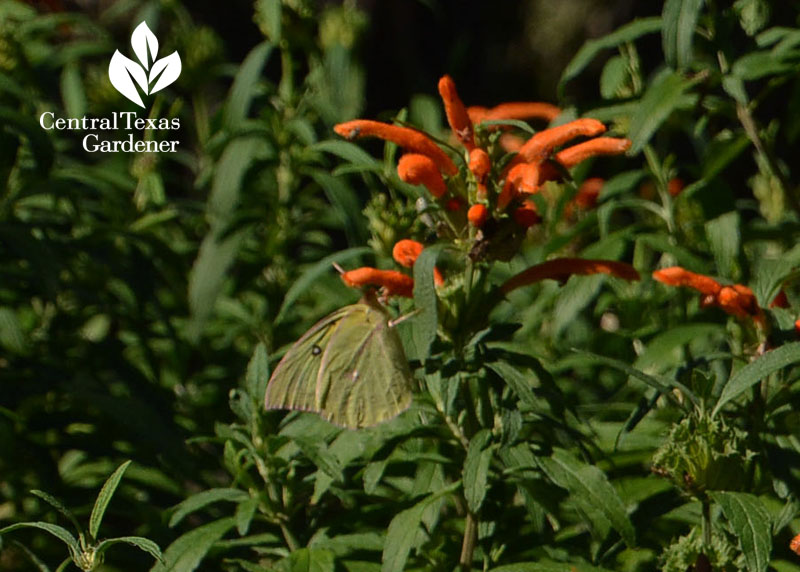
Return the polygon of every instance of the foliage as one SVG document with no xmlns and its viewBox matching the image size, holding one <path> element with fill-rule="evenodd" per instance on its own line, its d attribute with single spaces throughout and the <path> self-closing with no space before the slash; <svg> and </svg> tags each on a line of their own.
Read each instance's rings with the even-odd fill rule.
<svg viewBox="0 0 800 572">
<path fill-rule="evenodd" d="M 800 570 L 788 542 L 800 529 L 798 446 L 800 207 L 796 169 L 799 15 L 795 8 L 761 0 L 739 0 L 732 5 L 692 0 L 665 0 L 660 16 L 638 19 L 584 45 L 561 75 L 558 125 L 593 117 L 632 142 L 626 156 L 598 158 L 561 168 L 525 203 L 497 207 L 512 154 L 500 140 L 546 132 L 547 120 L 487 119 L 474 133 L 492 161 L 488 184 L 467 167 L 470 155 L 444 125 L 447 114 L 426 94 L 411 97 L 407 108 L 380 118 L 427 132 L 458 166 L 441 198 L 398 172 L 399 145 L 359 144 L 333 136 L 331 127 L 361 114 L 365 77 L 359 65 L 359 37 L 370 29 L 366 15 L 347 2 L 322 9 L 302 0 L 258 0 L 253 18 L 264 39 L 237 65 L 228 64 L 227 41 L 176 2 L 126 3 L 96 14 L 38 13 L 27 4 L 0 1 L 0 176 L 5 190 L 0 200 L 0 520 L 6 529 L 39 527 L 0 552 L 0 568 L 18 571 L 64 557 L 59 537 L 76 557 L 133 530 L 165 549 L 154 570 L 463 570 Z M 396 269 L 393 246 L 411 237 L 426 246 L 405 276 L 414 280 L 413 296 L 386 302 L 393 316 L 412 315 L 397 326 L 419 386 L 410 409 L 384 424 L 356 430 L 335 427 L 312 413 L 263 411 L 266 384 L 278 358 L 318 318 L 359 298 L 330 267 Z M 100 115 L 132 107 L 106 81 L 107 57 L 142 19 L 157 16 L 159 37 L 185 57 L 182 79 L 154 97 L 150 114 L 181 119 L 180 154 L 87 154 L 69 132 L 42 131 L 35 118 L 48 109 L 62 116 Z M 549 274 L 506 289 L 509 279 L 560 259 L 628 263 L 642 276 Z M 94 505 L 88 494 L 124 459 L 135 459 L 102 526 L 113 538 L 97 539 L 99 523 L 119 478 Z M 111 551 L 97 570 L 141 570 L 152 564 L 150 555 Z M 78 538 L 47 520 L 65 505 L 91 524 Z M 536 211 L 542 221 L 528 228 L 515 218 L 515 207 Z M 473 224 L 466 207 L 486 205 L 489 223 Z M 597 82 L 597 92 L 573 91 L 578 79 Z M 595 202 L 582 193 L 600 178 Z"/>
</svg>

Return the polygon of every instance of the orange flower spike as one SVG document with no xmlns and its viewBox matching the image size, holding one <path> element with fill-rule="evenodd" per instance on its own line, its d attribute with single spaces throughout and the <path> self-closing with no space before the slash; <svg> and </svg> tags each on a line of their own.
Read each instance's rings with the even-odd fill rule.
<svg viewBox="0 0 800 572">
<path fill-rule="evenodd" d="M 476 195 L 478 199 L 484 200 L 487 198 L 488 194 L 488 189 L 486 185 L 486 184 L 478 182 L 477 187 Z"/>
<path fill-rule="evenodd" d="M 594 207 L 597 203 L 601 191 L 605 183 L 604 179 L 597 177 L 592 177 L 583 181 L 579 188 L 577 193 L 573 200 L 576 207 L 583 209 L 589 209 Z"/>
<path fill-rule="evenodd" d="M 420 242 L 408 239 L 404 239 L 397 242 L 393 248 L 392 255 L 395 261 L 403 267 L 412 268 L 414 264 L 424 248 L 424 245 Z"/>
<path fill-rule="evenodd" d="M 407 153 L 400 158 L 397 169 L 399 178 L 407 183 L 424 185 L 434 197 L 439 198 L 445 194 L 447 187 L 436 165 L 432 159 L 425 155 L 414 153 Z"/>
<path fill-rule="evenodd" d="M 733 284 L 735 285 L 722 287 L 716 298 L 716 304 L 726 312 L 740 318 L 751 317 L 758 322 L 763 321 L 763 313 L 757 302 L 755 295 L 751 289 L 741 284 Z"/>
<path fill-rule="evenodd" d="M 799 556 L 800 556 L 800 534 L 797 534 L 791 541 L 789 546 L 791 550 Z"/>
<path fill-rule="evenodd" d="M 603 137 L 593 139 L 567 148 L 557 153 L 555 159 L 566 168 L 570 168 L 578 164 L 591 157 L 601 155 L 615 155 L 622 154 L 630 148 L 632 142 L 628 139 L 620 138 Z"/>
<path fill-rule="evenodd" d="M 526 229 L 538 223 L 541 219 L 534 203 L 530 201 L 525 201 L 523 205 L 514 210 L 513 217 L 514 221 L 521 227 Z"/>
<path fill-rule="evenodd" d="M 794 323 L 794 329 L 797 336 L 800 337 L 800 319 L 797 319 Z M 800 541 L 798 541 L 798 550 L 794 551 L 798 553 L 799 556 L 800 554 Z M 800 535 L 798 535 L 798 538 L 800 538 Z"/>
<path fill-rule="evenodd" d="M 361 137 L 376 137 L 393 142 L 411 152 L 428 156 L 444 174 L 454 175 L 459 171 L 453 160 L 424 133 L 413 129 L 370 120 L 353 120 L 334 126 L 334 131 L 341 136 L 349 140 Z"/>
<path fill-rule="evenodd" d="M 552 104 L 540 102 L 506 102 L 485 111 L 482 120 L 493 120 L 516 119 L 522 120 L 533 119 L 541 119 L 549 122 L 556 118 L 561 112 L 560 108 Z"/>
<path fill-rule="evenodd" d="M 491 169 L 491 161 L 486 151 L 476 147 L 470 151 L 469 160 L 469 169 L 473 174 L 479 183 L 484 183 L 487 175 L 488 175 Z"/>
<path fill-rule="evenodd" d="M 459 97 L 453 80 L 449 75 L 445 75 L 439 80 L 438 89 L 441 97 L 443 101 L 448 122 L 457 139 L 469 150 L 474 149 L 474 144 L 473 125 L 466 108 Z"/>
<path fill-rule="evenodd" d="M 485 119 L 489 109 L 483 106 L 469 106 L 466 110 L 469 117 L 473 125 L 477 125 Z"/>
<path fill-rule="evenodd" d="M 530 162 L 539 162 L 547 158 L 555 148 L 564 144 L 571 140 L 581 136 L 593 137 L 601 134 L 607 129 L 600 121 L 588 118 L 574 120 L 568 123 L 541 131 L 534 135 L 520 148 L 518 157 L 521 161 Z"/>
<path fill-rule="evenodd" d="M 524 139 L 511 133 L 502 133 L 499 138 L 498 141 L 500 145 L 506 153 L 518 152 L 525 143 Z"/>
<path fill-rule="evenodd" d="M 503 188 L 498 198 L 497 206 L 500 210 L 504 210 L 513 199 L 521 192 L 531 194 L 538 192 L 540 190 L 539 183 L 539 166 L 534 163 L 520 163 L 515 165 L 508 171 Z"/>
<path fill-rule="evenodd" d="M 717 281 L 707 276 L 701 275 L 684 269 L 680 267 L 670 267 L 652 272 L 653 278 L 667 285 L 674 286 L 683 286 L 692 288 L 705 295 L 716 298 L 722 287 Z"/>
<path fill-rule="evenodd" d="M 381 270 L 370 267 L 363 267 L 345 272 L 341 275 L 342 280 L 350 287 L 381 286 L 387 296 L 391 296 L 395 295 L 409 298 L 413 297 L 413 290 L 414 282 L 413 278 L 395 270 Z"/>
<path fill-rule="evenodd" d="M 485 205 L 479 203 L 471 206 L 467 213 L 467 219 L 473 227 L 480 228 L 484 225 L 489 215 L 488 210 Z"/>
<path fill-rule="evenodd" d="M 639 274 L 630 264 L 614 261 L 581 259 L 573 258 L 561 258 L 547 261 L 529 268 L 519 273 L 508 280 L 501 286 L 501 292 L 505 294 L 520 287 L 546 279 L 554 279 L 562 282 L 574 275 L 607 274 L 631 281 L 641 279 Z"/>
<path fill-rule="evenodd" d="M 394 245 L 392 254 L 395 261 L 402 266 L 409 268 L 413 267 L 418 257 L 424 249 L 424 244 L 410 239 L 404 239 L 399 241 Z M 445 282 L 441 273 L 437 268 L 434 268 L 434 282 L 437 286 L 441 286 Z"/>
</svg>

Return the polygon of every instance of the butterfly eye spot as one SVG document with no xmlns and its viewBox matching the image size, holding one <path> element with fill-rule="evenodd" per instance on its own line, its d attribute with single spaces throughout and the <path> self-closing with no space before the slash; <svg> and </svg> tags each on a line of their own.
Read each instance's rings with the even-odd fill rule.
<svg viewBox="0 0 800 572">
<path fill-rule="evenodd" d="M 316 356 L 320 354 L 322 350 L 321 349 L 318 345 L 317 346 L 316 344 L 312 346 L 311 352 L 313 356 Z"/>
</svg>

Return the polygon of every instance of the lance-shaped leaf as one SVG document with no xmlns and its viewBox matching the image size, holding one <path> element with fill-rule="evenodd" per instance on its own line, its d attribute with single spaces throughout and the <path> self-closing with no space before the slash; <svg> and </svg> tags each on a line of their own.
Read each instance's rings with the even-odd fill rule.
<svg viewBox="0 0 800 572">
<path fill-rule="evenodd" d="M 156 60 L 158 49 L 158 42 L 157 38 L 152 32 L 143 20 L 135 29 L 131 37 L 131 44 L 136 55 L 145 69 L 149 69 L 150 63 Z M 148 59 L 148 51 L 150 56 Z"/>
<path fill-rule="evenodd" d="M 131 101 L 144 108 L 145 106 L 133 80 L 135 80 L 146 95 L 148 91 L 148 82 L 145 70 L 137 63 L 123 55 L 117 50 L 112 57 L 109 66 L 109 78 L 113 86 L 123 95 Z"/>
<path fill-rule="evenodd" d="M 155 62 L 150 72 L 149 81 L 152 84 L 157 77 L 155 85 L 150 90 L 151 94 L 157 92 L 173 83 L 180 75 L 182 68 L 182 62 L 176 50 L 175 52 Z"/>
</svg>

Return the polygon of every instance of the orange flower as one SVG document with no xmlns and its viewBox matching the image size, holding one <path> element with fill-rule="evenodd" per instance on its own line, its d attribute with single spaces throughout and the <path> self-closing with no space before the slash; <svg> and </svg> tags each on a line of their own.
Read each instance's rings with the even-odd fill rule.
<svg viewBox="0 0 800 572">
<path fill-rule="evenodd" d="M 394 270 L 381 270 L 370 267 L 363 267 L 345 272 L 341 275 L 342 280 L 350 287 L 377 286 L 382 287 L 386 296 L 391 296 L 395 295 L 409 298 L 413 297 L 413 291 L 414 281 L 411 277 Z"/>
<path fill-rule="evenodd" d="M 654 279 L 671 286 L 683 286 L 692 288 L 707 296 L 712 296 L 715 298 L 723 286 L 712 278 L 686 270 L 681 267 L 669 267 L 660 270 L 654 271 L 652 275 Z"/>
<path fill-rule="evenodd" d="M 515 222 L 520 226 L 526 229 L 538 223 L 541 219 L 536 208 L 536 204 L 531 201 L 525 201 L 522 206 L 514 210 L 513 217 Z"/>
<path fill-rule="evenodd" d="M 397 169 L 399 177 L 404 181 L 411 184 L 420 184 L 425 186 L 434 197 L 439 198 L 444 195 L 447 189 L 445 182 L 436 165 L 432 159 L 426 155 L 414 153 L 407 153 L 400 158 Z"/>
<path fill-rule="evenodd" d="M 789 546 L 791 550 L 797 554 L 799 557 L 800 555 L 800 534 L 797 534 L 791 541 Z"/>
<path fill-rule="evenodd" d="M 409 268 L 413 268 L 414 264 L 421 253 L 424 249 L 424 244 L 410 239 L 404 239 L 397 242 L 393 248 L 392 255 L 395 261 L 402 266 Z M 441 286 L 445 282 L 441 273 L 437 268 L 434 268 L 434 282 L 437 286 Z"/>
<path fill-rule="evenodd" d="M 506 176 L 505 182 L 502 190 L 499 196 L 497 205 L 499 209 L 503 210 L 520 192 L 530 194 L 535 193 L 539 191 L 539 166 L 535 163 L 519 163 L 511 168 Z"/>
<path fill-rule="evenodd" d="M 546 279 L 553 279 L 561 282 L 566 281 L 571 275 L 589 275 L 601 273 L 611 275 L 631 281 L 640 279 L 639 273 L 629 264 L 615 261 L 580 259 L 573 258 L 560 258 L 547 261 L 529 268 L 508 279 L 501 287 L 501 291 L 504 295 L 517 288 Z"/>
<path fill-rule="evenodd" d="M 593 137 L 603 133 L 607 129 L 599 120 L 585 118 L 575 120 L 568 123 L 541 131 L 534 135 L 520 148 L 518 158 L 520 162 L 540 162 L 547 158 L 555 148 L 564 144 L 571 140 L 581 136 Z"/>
<path fill-rule="evenodd" d="M 573 200 L 576 207 L 583 209 L 588 209 L 595 206 L 599 197 L 600 192 L 605 184 L 605 180 L 598 177 L 592 177 L 584 180 L 580 186 L 576 195 Z"/>
<path fill-rule="evenodd" d="M 561 112 L 560 108 L 552 104 L 540 102 L 506 102 L 498 105 L 490 109 L 486 110 L 482 118 L 483 121 L 511 119 L 527 120 L 528 119 L 542 119 L 549 122 L 556 118 Z"/>
<path fill-rule="evenodd" d="M 503 150 L 509 153 L 518 152 L 524 144 L 525 140 L 518 136 L 511 133 L 502 133 L 499 138 L 498 141 Z"/>
<path fill-rule="evenodd" d="M 473 125 L 468 114 L 467 110 L 459 97 L 453 80 L 449 75 L 445 75 L 439 80 L 438 89 L 443 101 L 448 122 L 457 139 L 469 150 L 474 149 Z"/>
<path fill-rule="evenodd" d="M 485 205 L 479 203 L 471 206 L 467 214 L 467 218 L 472 225 L 477 228 L 481 228 L 484 224 L 488 217 L 488 210 Z"/>
<path fill-rule="evenodd" d="M 622 154 L 630 148 L 632 142 L 628 139 L 622 138 L 600 137 L 567 148 L 557 153 L 555 159 L 565 167 L 570 168 L 593 156 Z"/>
<path fill-rule="evenodd" d="M 448 175 L 455 175 L 459 171 L 452 159 L 425 134 L 413 129 L 370 120 L 353 120 L 335 125 L 334 129 L 336 133 L 350 140 L 361 137 L 376 137 L 393 142 L 409 151 L 428 156 L 442 172 Z"/>
<path fill-rule="evenodd" d="M 491 169 L 491 162 L 489 156 L 486 151 L 480 148 L 474 148 L 470 151 L 469 160 L 469 169 L 476 178 L 479 183 L 483 183 Z"/>
<path fill-rule="evenodd" d="M 704 306 L 716 305 L 726 312 L 739 318 L 752 317 L 756 323 L 763 324 L 764 320 L 763 311 L 758 305 L 755 295 L 750 288 L 740 284 L 736 284 L 729 286 L 723 286 L 715 280 L 709 277 L 688 271 L 680 267 L 671 267 L 653 272 L 653 277 L 657 280 L 668 285 L 690 287 L 705 295 L 700 303 Z"/>
</svg>

